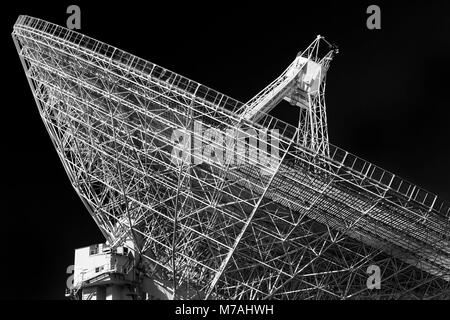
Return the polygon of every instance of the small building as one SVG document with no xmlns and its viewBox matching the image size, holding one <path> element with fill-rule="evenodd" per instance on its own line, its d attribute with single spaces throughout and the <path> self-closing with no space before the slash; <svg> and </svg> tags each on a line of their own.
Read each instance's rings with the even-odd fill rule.
<svg viewBox="0 0 450 320">
<path fill-rule="evenodd" d="M 67 292 L 66 296 L 72 296 L 86 300 L 131 300 L 138 294 L 139 282 L 138 276 L 135 269 L 135 258 L 130 248 L 126 246 L 122 246 L 112 249 L 107 243 L 103 243 L 81 248 L 75 250 L 75 255 L 73 280 L 73 287 Z"/>
<path fill-rule="evenodd" d="M 126 241 L 124 245 L 113 248 L 106 243 L 96 244 L 86 247 L 75 249 L 75 257 L 73 273 L 73 287 L 66 289 L 66 297 L 78 300 L 166 300 L 173 299 L 172 281 L 159 279 L 157 277 L 151 278 L 145 271 L 146 267 L 142 265 L 142 261 L 137 253 L 133 251 L 133 245 L 131 241 Z M 197 292 L 191 288 L 191 294 L 188 288 L 185 286 L 177 288 L 177 299 L 182 299 L 199 297 Z"/>
</svg>

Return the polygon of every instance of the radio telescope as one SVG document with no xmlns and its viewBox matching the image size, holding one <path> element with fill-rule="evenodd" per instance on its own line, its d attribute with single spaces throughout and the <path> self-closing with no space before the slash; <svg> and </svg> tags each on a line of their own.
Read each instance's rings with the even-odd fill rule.
<svg viewBox="0 0 450 320">
<path fill-rule="evenodd" d="M 243 103 L 143 59 L 79 33 L 33 17 L 20 16 L 14 26 L 12 35 L 40 115 L 73 187 L 106 239 L 106 244 L 75 252 L 75 283 L 68 295 L 90 298 L 248 299 L 450 299 L 450 206 L 440 198 L 330 143 L 328 139 L 325 99 L 325 80 L 336 49 L 320 35 L 299 54 L 283 73 L 247 103 Z M 298 126 L 292 126 L 268 114 L 281 100 L 287 100 L 299 115 Z"/>
</svg>

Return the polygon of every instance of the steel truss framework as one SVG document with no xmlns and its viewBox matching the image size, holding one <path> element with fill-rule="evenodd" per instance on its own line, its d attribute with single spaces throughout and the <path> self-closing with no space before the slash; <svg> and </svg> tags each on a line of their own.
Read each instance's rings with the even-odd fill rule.
<svg viewBox="0 0 450 320">
<path fill-rule="evenodd" d="M 329 148 L 325 101 L 325 77 L 331 61 L 334 55 L 338 50 L 321 36 L 319 35 L 308 47 L 307 49 L 299 53 L 297 57 L 280 76 L 245 104 L 240 107 L 236 112 L 241 118 L 257 122 L 283 99 L 300 108 L 299 115 L 297 142 L 312 151 L 325 156 L 329 156 Z M 312 62 L 320 67 L 317 74 L 318 78 L 321 79 L 316 89 L 311 81 L 304 81 L 305 75 L 308 75 L 308 62 Z M 320 51 L 325 46 L 331 49 L 322 58 Z"/>
<path fill-rule="evenodd" d="M 242 119 L 238 111 L 244 104 L 204 86 L 123 51 L 64 28 L 32 17 L 20 16 L 14 27 L 13 36 L 42 119 L 71 182 L 100 229 L 112 246 L 119 245 L 127 238 L 132 238 L 149 277 L 171 280 L 176 297 L 251 299 L 319 299 L 450 298 L 450 206 L 439 198 L 331 144 L 326 154 L 314 151 L 301 143 L 300 130 L 266 114 L 260 117 L 258 122 Z M 249 156 L 253 149 L 226 145 L 227 141 L 253 133 L 258 137 L 269 136 L 274 128 L 280 133 L 272 147 L 277 149 L 280 161 L 271 161 L 269 149 L 259 137 L 257 158 Z M 381 269 L 381 290 L 367 288 L 367 268 L 375 264 Z M 198 121 L 207 129 L 222 130 L 224 139 L 206 139 L 193 128 Z M 205 142 L 199 146 L 172 138 L 177 129 Z M 217 155 L 221 147 L 234 148 L 234 155 L 220 159 Z M 187 158 L 201 157 L 200 161 L 174 161 L 174 156 L 189 151 Z M 215 148 L 215 152 L 200 152 L 206 148 Z"/>
<path fill-rule="evenodd" d="M 329 157 L 329 147 L 325 100 L 325 76 L 331 61 L 336 50 L 331 50 L 323 57 L 319 57 L 319 50 L 321 41 L 327 43 L 323 37 L 318 36 L 314 42 L 302 53 L 302 56 L 312 61 L 319 63 L 322 67 L 319 77 L 324 79 L 320 83 L 317 94 L 306 94 L 307 106 L 305 109 L 299 100 L 302 96 L 302 92 L 298 88 L 294 88 L 289 98 L 291 103 L 300 107 L 298 127 L 298 136 L 297 143 L 313 151 Z"/>
</svg>

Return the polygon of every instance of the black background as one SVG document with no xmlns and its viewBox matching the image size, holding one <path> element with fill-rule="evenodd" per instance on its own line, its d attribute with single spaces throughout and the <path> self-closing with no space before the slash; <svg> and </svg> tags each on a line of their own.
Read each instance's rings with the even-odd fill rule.
<svg viewBox="0 0 450 320">
<path fill-rule="evenodd" d="M 81 6 L 81 32 L 132 53 L 245 102 L 279 75 L 294 58 L 297 52 L 305 48 L 319 33 L 338 45 L 341 53 L 334 60 L 327 78 L 327 108 L 329 136 L 331 142 L 400 176 L 450 201 L 450 136 L 448 92 L 450 64 L 450 1 L 403 2 L 297 1 L 293 2 L 267 1 L 248 3 L 240 2 L 232 4 L 177 2 L 130 1 L 95 3 L 81 1 L 49 3 L 15 1 L 2 9 L 2 31 L 3 72 L 2 83 L 2 177 L 2 233 L 1 270 L 2 278 L 1 298 L 18 299 L 63 299 L 67 276 L 66 268 L 73 263 L 74 249 L 104 241 L 100 232 L 70 185 L 40 118 L 10 35 L 13 25 L 19 14 L 26 14 L 66 26 L 66 7 L 72 3 Z M 377 3 L 381 9 L 381 30 L 367 30 L 366 25 L 366 7 Z M 297 114 L 294 107 L 282 103 L 272 114 L 295 125 Z"/>
</svg>

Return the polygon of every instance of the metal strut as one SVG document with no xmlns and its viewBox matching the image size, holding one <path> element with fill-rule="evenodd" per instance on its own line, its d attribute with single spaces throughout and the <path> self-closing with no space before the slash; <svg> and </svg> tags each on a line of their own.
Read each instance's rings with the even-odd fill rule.
<svg viewBox="0 0 450 320">
<path fill-rule="evenodd" d="M 252 220 L 266 194 L 281 166 L 286 155 L 287 155 L 292 144 L 295 140 L 298 133 L 298 131 L 296 131 L 286 148 L 276 167 L 260 197 L 259 198 L 252 211 L 236 239 L 235 240 L 233 246 L 226 256 L 214 278 L 209 288 L 205 297 L 205 300 L 207 300 L 212 292 L 218 281 L 221 276 L 225 270 L 230 260 L 241 240 Z"/>
<path fill-rule="evenodd" d="M 300 52 L 295 59 L 282 74 L 240 108 L 237 112 L 241 119 L 257 122 L 273 109 L 284 99 L 300 109 L 298 127 L 301 132 L 297 138 L 297 142 L 319 154 L 329 156 L 328 136 L 325 103 L 325 76 L 334 54 L 338 52 L 338 48 L 327 41 L 322 36 L 318 35 L 316 39 L 312 42 L 306 50 Z M 328 53 L 322 56 L 319 51 L 321 40 L 325 43 L 329 49 Z"/>
</svg>

